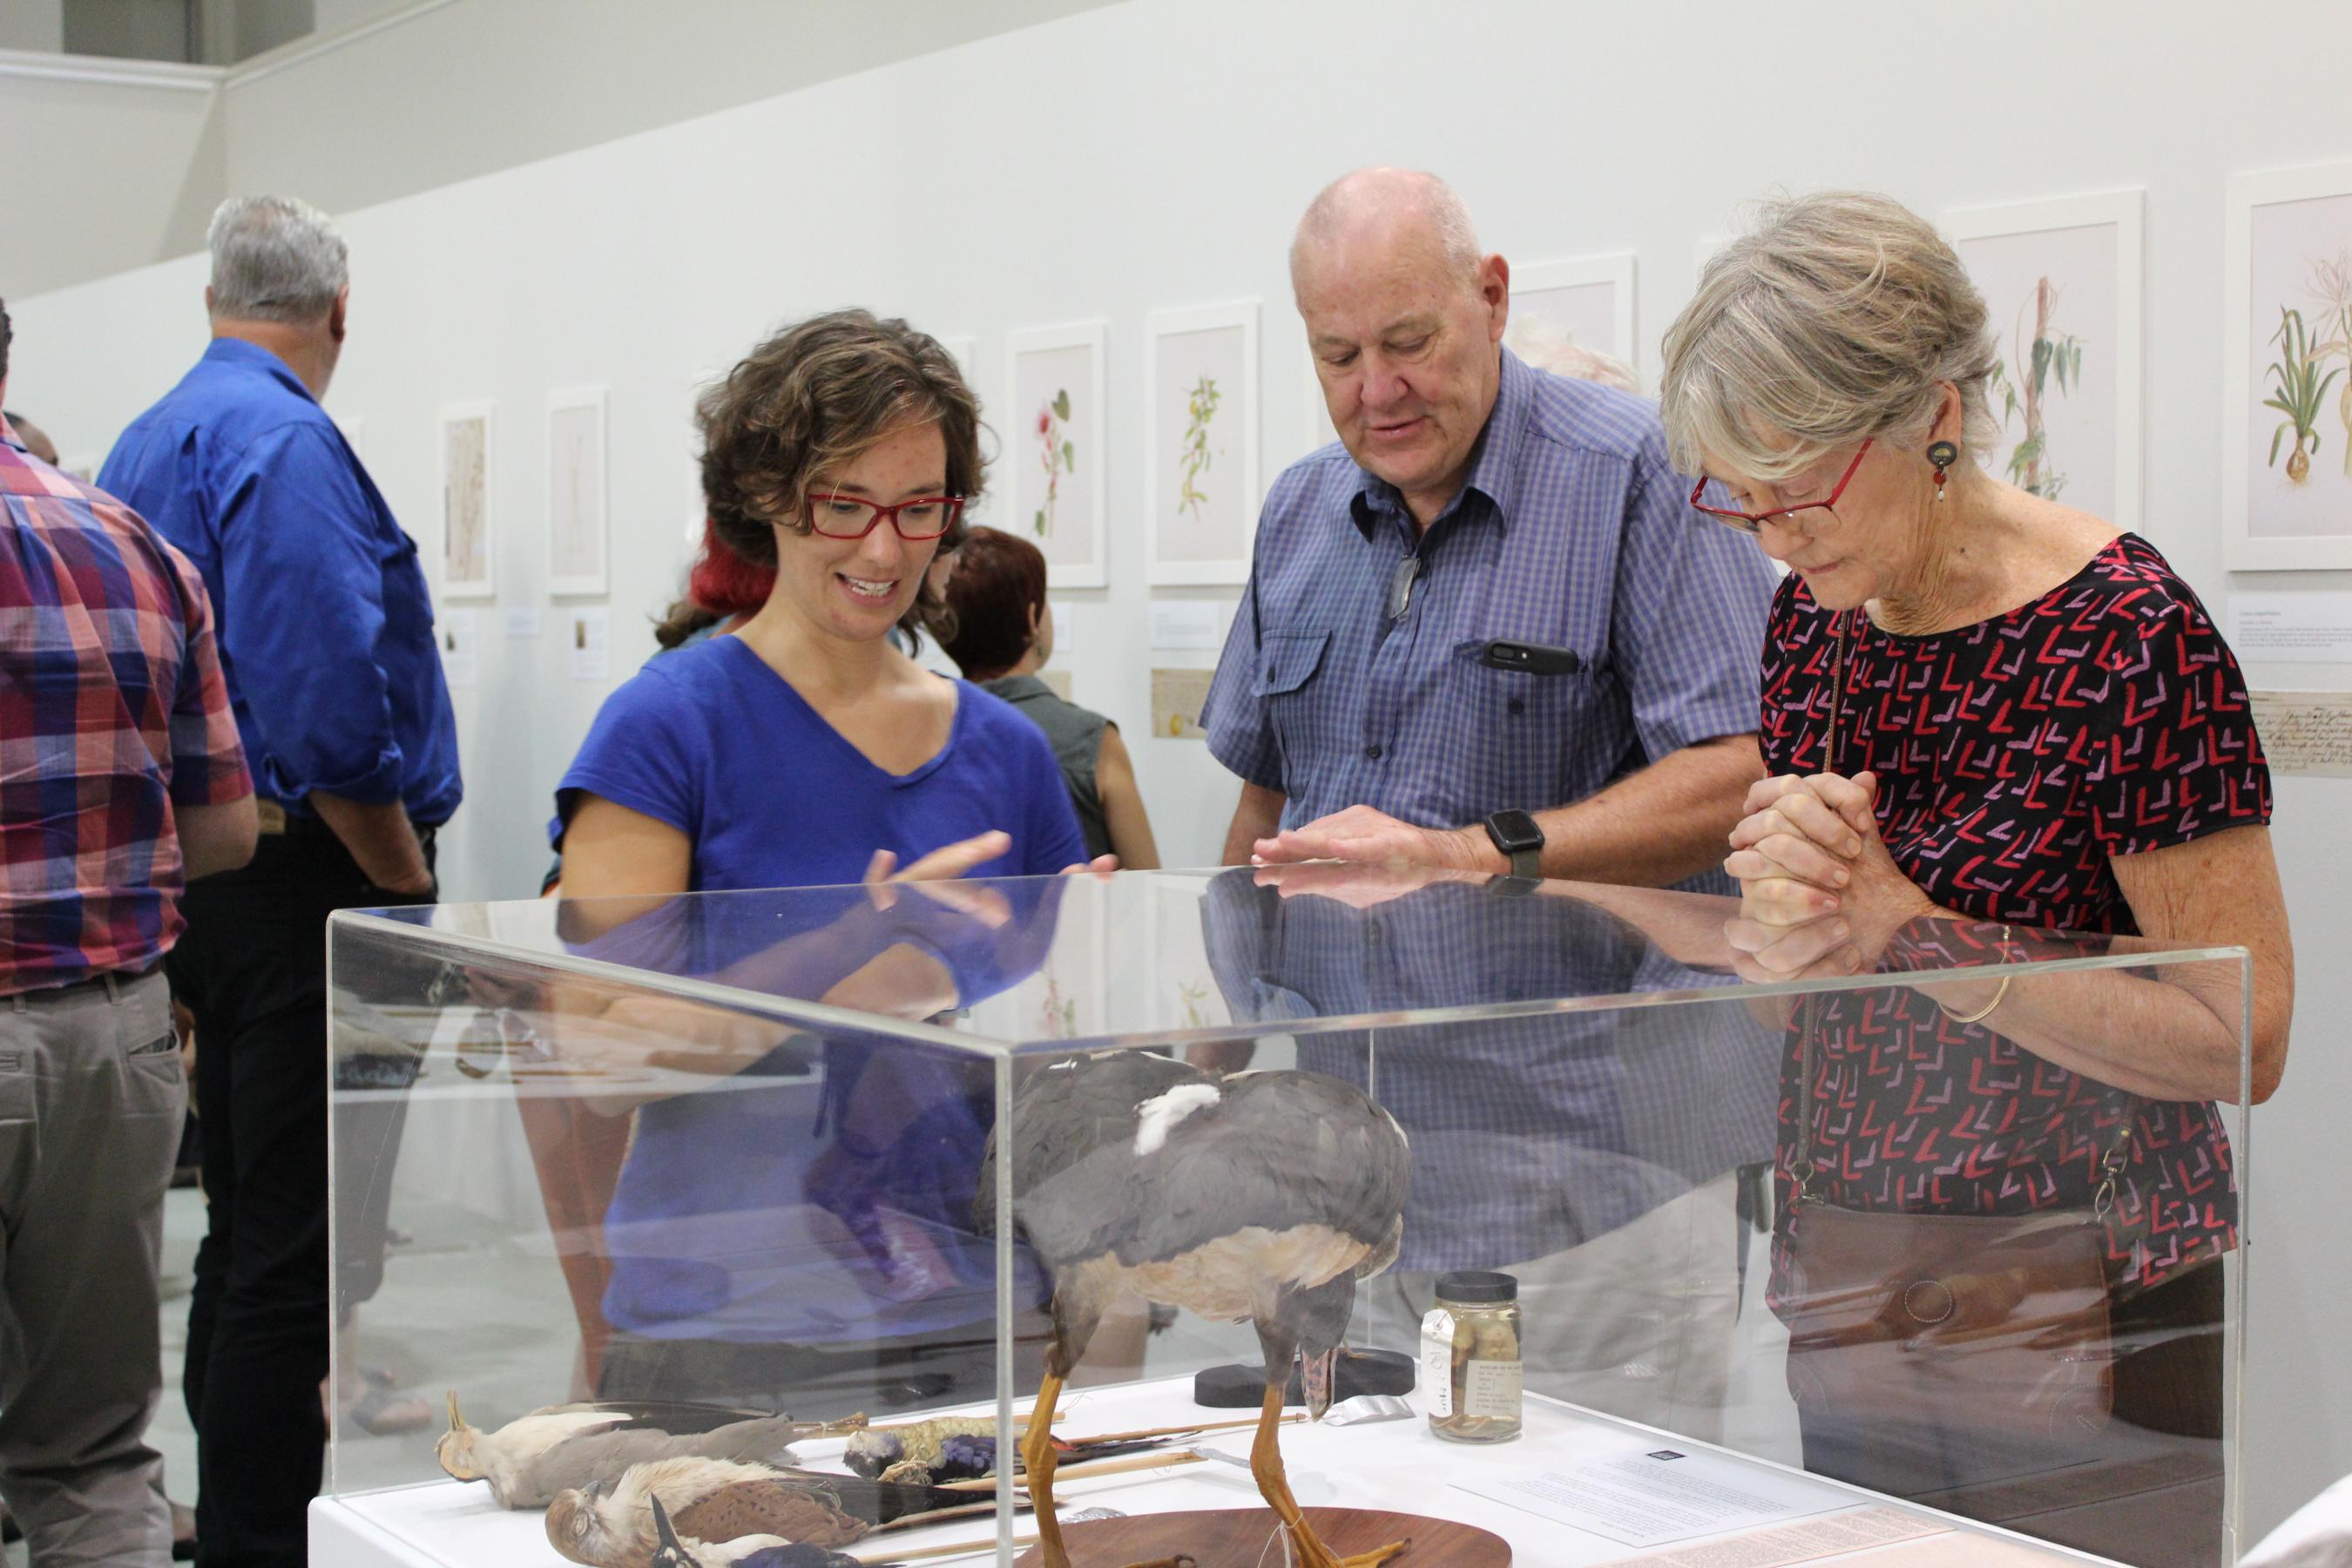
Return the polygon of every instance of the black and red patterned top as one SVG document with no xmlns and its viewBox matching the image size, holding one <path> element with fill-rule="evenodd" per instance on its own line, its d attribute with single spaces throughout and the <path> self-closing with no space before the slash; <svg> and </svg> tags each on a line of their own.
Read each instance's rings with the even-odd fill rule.
<svg viewBox="0 0 2352 1568">
<path fill-rule="evenodd" d="M 1980 624 L 1920 637 L 1881 631 L 1863 611 L 1822 612 L 1797 576 L 1783 583 L 1770 613 L 1762 660 L 1761 746 L 1770 774 L 1875 772 L 1879 828 L 1897 866 L 1937 904 L 1977 920 L 2105 934 L 2137 934 L 2111 861 L 2270 819 L 2272 790 L 2242 670 L 2196 595 L 2147 542 L 2124 533 L 2074 576 L 2030 604 Z M 2235 1245 L 2236 1205 L 2228 1140 L 2210 1105 L 2141 1100 L 2043 1060 L 1982 1026 L 1957 1025 L 1922 991 L 1857 991 L 1826 1000 L 1814 1048 L 1814 1193 L 1840 1207 L 1986 1215 L 2091 1206 L 2100 1164 L 2129 1116 L 2135 1139 L 2107 1231 L 2111 1275 L 2147 1287 Z M 1837 757 L 1826 758 L 1836 640 L 1848 637 Z M 1781 1107 L 1781 1179 L 1793 1160 L 1793 1096 Z M 1801 1043 L 1792 1030 L 1783 1084 L 1796 1085 Z M 1949 934 L 1927 941 L 1970 940 L 1948 922 L 1924 922 Z"/>
</svg>

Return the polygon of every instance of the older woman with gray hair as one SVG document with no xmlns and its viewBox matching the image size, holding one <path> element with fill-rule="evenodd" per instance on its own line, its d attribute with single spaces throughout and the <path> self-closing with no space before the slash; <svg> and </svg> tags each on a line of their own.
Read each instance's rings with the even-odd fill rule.
<svg viewBox="0 0 2352 1568">
<path fill-rule="evenodd" d="M 1678 467 L 1720 482 L 1731 504 L 1692 500 L 1792 570 L 1772 604 L 1763 653 L 1761 745 L 1769 776 L 1752 789 L 1725 865 L 1744 893 L 1733 937 L 1761 976 L 1901 968 L 1909 953 L 2032 950 L 2029 927 L 2102 934 L 2106 947 L 2245 947 L 2253 974 L 2251 1099 L 2267 1098 L 2283 1074 L 2294 985 L 2287 920 L 2268 834 L 2271 787 L 2241 670 L 2195 594 L 2147 542 L 2107 521 L 1999 479 L 1979 462 L 1995 436 L 1985 391 L 1997 360 L 1984 303 L 1950 247 L 1913 213 L 1884 196 L 1831 193 L 1767 205 L 1754 231 L 1718 252 L 1665 339 L 1662 412 Z M 1994 1518 L 2002 1480 L 2063 1472 L 2079 1505 L 2119 1463 L 2159 1453 L 2199 1484 L 2156 1489 L 2126 1509 L 2063 1508 L 2021 1526 L 2138 1563 L 2219 1561 L 2219 1487 L 2204 1486 L 2221 1417 L 2221 1257 L 2238 1243 L 2230 1145 L 2211 1103 L 2243 1094 L 2235 964 L 1878 989 L 1808 1004 L 1791 1028 L 1785 1064 L 1774 1305 L 1792 1327 L 1790 1365 L 1810 1468 Z M 1915 1408 L 1837 1371 L 1857 1341 L 1819 1332 L 1829 1298 L 1916 1306 L 1880 1273 L 1895 1254 L 1979 1249 L 1990 1274 L 2011 1237 L 1992 1220 L 2026 1215 L 2077 1223 L 2103 1342 L 2043 1360 L 2013 1304 L 1980 1342 L 2020 1349 L 2005 1375 L 2096 1363 L 2046 1410 L 1982 1358 Z M 1841 1251 L 1855 1215 L 1909 1226 Z M 2019 1436 L 2020 1411 L 2050 1416 L 2036 1437 Z M 1949 1215 L 1987 1228 L 1955 1245 Z"/>
</svg>

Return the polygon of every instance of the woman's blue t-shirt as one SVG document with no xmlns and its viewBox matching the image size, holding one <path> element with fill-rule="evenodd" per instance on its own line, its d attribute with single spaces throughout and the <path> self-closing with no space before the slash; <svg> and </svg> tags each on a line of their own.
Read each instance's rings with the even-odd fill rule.
<svg viewBox="0 0 2352 1568">
<path fill-rule="evenodd" d="M 947 1051 L 845 1039 L 826 1042 L 819 1065 L 775 1058 L 707 1090 L 646 1104 L 604 1226 L 613 1272 L 604 1308 L 614 1327 L 646 1337 L 819 1343 L 921 1335 L 988 1320 L 994 1312 L 993 1246 L 972 1232 L 970 1207 L 993 1106 L 991 1076 L 982 1059 Z M 726 635 L 652 663 L 609 699 L 560 787 L 556 843 L 584 791 L 675 826 L 692 841 L 692 891 L 828 886 L 859 881 L 876 848 L 890 848 L 902 863 L 994 828 L 1011 835 L 1012 849 L 974 876 L 1045 875 L 1084 859 L 1084 842 L 1056 762 L 1041 731 L 1009 705 L 962 682 L 948 743 L 919 769 L 893 776 L 860 754 L 740 638 Z M 855 946 L 867 941 L 864 896 L 852 892 L 837 921 L 805 896 L 771 922 L 736 916 L 699 922 L 688 966 L 709 972 L 751 958 L 764 942 L 797 936 L 808 916 Z M 943 933 L 914 933 L 949 965 L 962 990 L 996 988 L 1019 977 L 971 961 Z M 1016 1291 L 1026 1301 L 1043 1289 L 1026 1258 Z M 1052 899 L 1035 909 L 1050 943 Z"/>
<path fill-rule="evenodd" d="M 976 878 L 1050 874 L 1086 859 L 1084 839 L 1049 743 L 1014 708 L 967 683 L 957 682 L 957 708 L 948 742 L 932 759 L 905 775 L 886 773 L 839 734 L 741 638 L 729 634 L 652 662 L 608 699 L 558 790 L 557 844 L 583 791 L 675 826 L 692 841 L 690 891 L 822 886 L 859 882 L 876 849 L 890 849 L 903 865 L 952 843 L 999 828 L 1013 840 L 1008 854 L 972 871 Z"/>
</svg>

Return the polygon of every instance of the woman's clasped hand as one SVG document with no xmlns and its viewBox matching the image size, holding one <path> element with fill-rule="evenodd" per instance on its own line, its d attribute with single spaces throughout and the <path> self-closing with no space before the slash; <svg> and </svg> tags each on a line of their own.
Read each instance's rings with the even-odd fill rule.
<svg viewBox="0 0 2352 1568">
<path fill-rule="evenodd" d="M 1731 932 L 1734 945 L 1757 962 L 1762 978 L 1816 973 L 1851 973 L 1875 960 L 1895 931 L 1916 917 L 1937 912 L 1937 906 L 1899 868 L 1882 837 L 1874 810 L 1879 780 L 1864 772 L 1852 777 L 1831 773 L 1774 776 L 1756 783 L 1745 802 L 1747 814 L 1733 830 L 1724 869 L 1741 884 L 1741 917 Z"/>
</svg>

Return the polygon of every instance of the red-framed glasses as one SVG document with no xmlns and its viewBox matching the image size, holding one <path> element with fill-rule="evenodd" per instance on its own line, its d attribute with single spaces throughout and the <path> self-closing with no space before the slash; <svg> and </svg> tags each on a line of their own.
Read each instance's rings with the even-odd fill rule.
<svg viewBox="0 0 2352 1568">
<path fill-rule="evenodd" d="M 1742 531 L 1755 535 L 1764 522 L 1783 520 L 1794 514 L 1815 509 L 1831 510 L 1842 495 L 1875 438 L 1865 439 L 1827 498 L 1823 500 L 1753 513 L 1743 510 L 1720 508 L 1706 504 L 1700 499 L 1709 480 L 1703 475 L 1694 487 L 1689 502 L 1696 509 Z"/>
<path fill-rule="evenodd" d="M 818 493 L 808 496 L 811 524 L 816 533 L 835 539 L 862 539 L 887 519 L 901 539 L 914 543 L 940 538 L 953 526 L 964 505 L 963 498 L 942 496 L 918 497 L 889 505 L 861 497 L 835 493 Z"/>
</svg>

